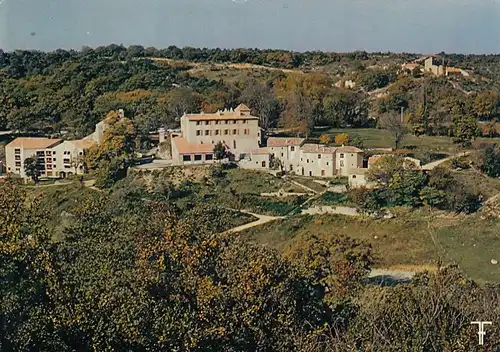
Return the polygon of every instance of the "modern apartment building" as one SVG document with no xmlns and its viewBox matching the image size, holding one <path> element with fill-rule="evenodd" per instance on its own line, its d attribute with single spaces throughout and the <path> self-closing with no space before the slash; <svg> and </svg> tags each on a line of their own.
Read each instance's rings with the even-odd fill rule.
<svg viewBox="0 0 500 352">
<path fill-rule="evenodd" d="M 29 157 L 36 157 L 40 168 L 40 173 L 42 178 L 64 178 L 71 175 L 78 174 L 82 174 L 85 172 L 81 160 L 86 150 L 96 143 L 101 143 L 107 125 L 103 120 L 96 125 L 95 132 L 85 138 L 78 140 L 64 141 L 60 139 L 21 137 L 15 139 L 5 147 L 6 162 L 6 172 L 19 175 L 23 178 L 27 178 L 24 168 L 24 160 Z"/>
<path fill-rule="evenodd" d="M 173 164 L 179 165 L 187 164 L 210 163 L 214 161 L 213 149 L 215 144 L 222 142 L 230 154 L 232 159 L 239 160 L 243 158 L 259 147 L 262 137 L 260 128 L 258 124 L 259 118 L 251 115 L 250 110 L 246 105 L 240 104 L 237 108 L 221 111 L 214 113 L 185 114 L 180 118 L 181 126 L 181 132 L 171 134 L 172 156 Z"/>
</svg>

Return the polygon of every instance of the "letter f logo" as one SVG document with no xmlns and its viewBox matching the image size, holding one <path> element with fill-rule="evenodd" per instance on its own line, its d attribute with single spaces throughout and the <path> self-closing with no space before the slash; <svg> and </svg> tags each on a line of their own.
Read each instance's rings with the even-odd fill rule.
<svg viewBox="0 0 500 352">
<path fill-rule="evenodd" d="M 486 331 L 484 330 L 484 326 L 487 325 L 492 325 L 492 322 L 471 322 L 471 324 L 477 324 L 479 328 L 478 334 L 479 336 L 479 345 L 484 345 L 484 336 L 486 335 Z"/>
</svg>

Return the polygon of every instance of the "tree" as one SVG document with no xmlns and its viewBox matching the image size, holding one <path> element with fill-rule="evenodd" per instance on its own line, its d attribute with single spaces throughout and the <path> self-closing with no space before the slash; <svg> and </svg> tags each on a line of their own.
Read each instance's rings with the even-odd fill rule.
<svg viewBox="0 0 500 352">
<path fill-rule="evenodd" d="M 195 92 L 191 89 L 187 88 L 175 88 L 168 93 L 168 109 L 171 115 L 175 118 L 179 118 L 185 113 L 189 113 L 198 112 L 199 108 L 199 102 L 198 97 Z"/>
<path fill-rule="evenodd" d="M 260 126 L 265 132 L 271 127 L 275 126 L 279 117 L 280 109 L 279 103 L 274 96 L 270 87 L 255 81 L 253 81 L 247 85 L 245 89 L 241 92 L 240 101 L 249 105 L 255 112 L 256 116 L 258 116 L 260 120 Z"/>
<path fill-rule="evenodd" d="M 453 118 L 453 142 L 457 144 L 463 148 L 467 148 L 471 147 L 472 143 L 476 136 L 478 136 L 480 132 L 478 128 L 476 120 L 472 117 L 468 116 L 458 116 Z"/>
<path fill-rule="evenodd" d="M 337 90 L 324 97 L 322 105 L 325 123 L 334 127 L 365 127 L 368 123 L 368 103 L 366 97 L 360 93 L 354 92 L 347 90 Z"/>
<path fill-rule="evenodd" d="M 214 159 L 219 161 L 224 159 L 228 157 L 228 153 L 226 148 L 224 144 L 223 143 L 219 141 L 218 143 L 214 145 L 213 154 L 214 152 Z"/>
<path fill-rule="evenodd" d="M 364 143 L 362 138 L 358 136 L 354 136 L 350 142 L 350 145 L 362 149 L 364 147 Z"/>
<path fill-rule="evenodd" d="M 349 135 L 346 133 L 340 133 L 335 135 L 335 144 L 340 145 L 348 145 L 349 143 Z"/>
<path fill-rule="evenodd" d="M 489 146 L 483 151 L 481 158 L 481 169 L 484 173 L 490 177 L 500 177 L 500 152 L 495 145 Z"/>
<path fill-rule="evenodd" d="M 303 134 L 307 137 L 314 127 L 313 105 L 308 97 L 303 93 L 299 91 L 295 91 L 288 94 L 286 101 L 286 107 L 285 107 L 283 123 L 285 128 L 293 129 Z"/>
<path fill-rule="evenodd" d="M 311 234 L 307 234 L 295 240 L 285 251 L 285 256 L 298 266 L 304 275 L 311 278 L 315 284 L 321 286 L 329 295 L 330 299 L 337 299 L 348 296 L 355 296 L 358 291 L 362 286 L 363 282 L 370 270 L 373 260 L 372 250 L 370 245 L 345 236 L 330 235 L 326 237 L 322 237 Z"/>
<path fill-rule="evenodd" d="M 399 149 L 401 143 L 408 132 L 408 130 L 403 120 L 402 121 L 400 116 L 394 113 L 385 114 L 381 119 L 380 123 L 382 128 L 386 129 L 391 135 L 395 145 L 395 149 Z"/>
<path fill-rule="evenodd" d="M 321 144 L 325 144 L 326 145 L 330 143 L 330 135 L 326 134 L 322 134 L 321 136 L 320 134 L 319 140 Z"/>
<path fill-rule="evenodd" d="M 24 160 L 24 168 L 26 176 L 30 177 L 36 185 L 38 183 L 40 175 L 41 175 L 41 170 L 40 165 L 36 156 L 32 156 L 27 158 Z"/>
<path fill-rule="evenodd" d="M 476 117 L 481 120 L 490 120 L 496 117 L 499 111 L 498 110 L 500 106 L 500 100 L 497 93 L 493 92 L 482 92 L 478 93 L 473 102 L 472 109 Z"/>
<path fill-rule="evenodd" d="M 411 170 L 415 169 L 415 165 L 412 163 L 407 161 L 403 158 L 399 156 L 387 155 L 389 156 L 384 156 L 375 161 L 371 167 L 367 170 L 366 177 L 368 181 L 376 182 L 380 185 L 385 186 L 389 186 L 390 184 L 397 175 L 400 174 L 406 170 Z"/>
</svg>

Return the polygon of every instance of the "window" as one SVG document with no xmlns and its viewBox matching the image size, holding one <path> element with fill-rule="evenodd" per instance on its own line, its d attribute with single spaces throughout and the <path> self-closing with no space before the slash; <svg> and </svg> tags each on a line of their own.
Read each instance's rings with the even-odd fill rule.
<svg viewBox="0 0 500 352">
<path fill-rule="evenodd" d="M 220 124 L 220 120 L 216 120 L 215 123 L 216 125 Z"/>
<path fill-rule="evenodd" d="M 344 158 L 344 154 L 342 152 L 340 155 L 340 158 Z"/>
<path fill-rule="evenodd" d="M 229 130 L 225 129 L 227 130 L 224 130 L 224 135 L 228 135 L 229 134 Z"/>
<path fill-rule="evenodd" d="M 196 124 L 196 125 L 200 125 L 201 123 L 201 121 L 197 121 Z"/>
<path fill-rule="evenodd" d="M 243 122 L 243 124 L 247 124 L 247 120 L 243 120 L 242 124 Z"/>
<path fill-rule="evenodd" d="M 355 156 L 353 155 L 355 154 L 351 154 L 351 157 Z"/>
<path fill-rule="evenodd" d="M 15 164 L 16 167 L 20 167 L 21 166 L 21 162 L 20 161 L 16 161 Z"/>
<path fill-rule="evenodd" d="M 238 134 L 236 129 L 233 129 L 233 133 L 231 134 L 236 135 Z"/>
<path fill-rule="evenodd" d="M 266 161 L 262 161 L 262 162 L 261 164 L 264 169 L 266 166 Z"/>
<path fill-rule="evenodd" d="M 211 131 L 207 130 L 205 132 L 205 136 L 209 136 Z"/>
<path fill-rule="evenodd" d="M 15 149 L 15 154 L 18 155 L 19 155 L 21 151 L 19 150 L 21 149 Z"/>
<path fill-rule="evenodd" d="M 205 121 L 205 125 L 210 125 L 210 121 Z"/>
<path fill-rule="evenodd" d="M 356 175 L 352 175 L 352 178 L 355 179 L 356 177 Z"/>
<path fill-rule="evenodd" d="M 224 120 L 224 124 L 228 124 L 228 120 Z"/>
<path fill-rule="evenodd" d="M 20 169 L 18 168 L 16 168 L 16 173 L 20 173 Z"/>
<path fill-rule="evenodd" d="M 285 156 L 283 155 L 285 154 L 281 153 L 281 157 Z"/>
<path fill-rule="evenodd" d="M 197 136 L 200 136 L 201 135 L 201 131 L 199 130 L 197 130 L 196 133 Z"/>
<path fill-rule="evenodd" d="M 70 163 L 70 159 L 63 159 L 63 163 L 65 164 L 69 164 Z"/>
<path fill-rule="evenodd" d="M 51 156 L 51 151 L 46 151 L 46 156 Z"/>
<path fill-rule="evenodd" d="M 20 162 L 20 155 L 15 155 L 15 159 L 16 161 L 19 160 Z"/>
<path fill-rule="evenodd" d="M 47 170 L 51 170 L 52 169 L 52 165 L 51 164 L 47 164 Z"/>
<path fill-rule="evenodd" d="M 191 155 L 183 155 L 183 162 L 186 162 L 191 161 Z"/>
<path fill-rule="evenodd" d="M 231 120 L 232 125 L 233 124 L 236 124 L 236 120 Z"/>
<path fill-rule="evenodd" d="M 83 155 L 83 152 L 81 151 L 80 150 L 79 155 Z"/>
<path fill-rule="evenodd" d="M 206 154 L 205 156 L 205 160 L 208 161 L 213 160 L 213 154 Z"/>
<path fill-rule="evenodd" d="M 312 171 L 309 171 L 309 176 L 312 176 Z"/>
<path fill-rule="evenodd" d="M 51 154 L 55 155 L 56 153 L 56 151 L 52 151 L 54 152 Z"/>
<path fill-rule="evenodd" d="M 46 161 L 47 163 L 51 163 L 52 162 L 52 158 L 47 158 Z"/>
<path fill-rule="evenodd" d="M 56 158 L 51 159 L 54 161 L 52 162 L 56 162 Z"/>
<path fill-rule="evenodd" d="M 249 130 L 248 129 L 244 129 L 244 134 L 247 135 L 249 134 Z"/>
<path fill-rule="evenodd" d="M 201 154 L 199 155 L 195 155 L 194 158 L 195 161 L 201 161 L 202 159 L 202 155 Z"/>
<path fill-rule="evenodd" d="M 293 145 L 291 148 L 292 153 L 293 152 L 295 151 L 295 147 Z"/>
<path fill-rule="evenodd" d="M 326 171 L 325 170 L 321 170 L 321 176 L 325 176 L 326 175 Z"/>
<path fill-rule="evenodd" d="M 219 135 L 220 134 L 220 130 L 215 130 L 215 135 Z"/>
<path fill-rule="evenodd" d="M 64 165 L 65 170 L 66 169 L 69 169 L 70 167 L 70 165 Z"/>
<path fill-rule="evenodd" d="M 343 167 L 344 167 L 344 162 L 342 159 L 340 162 L 340 166 Z"/>
<path fill-rule="evenodd" d="M 306 163 L 309 163 L 309 159 L 307 159 Z"/>
<path fill-rule="evenodd" d="M 329 162 L 326 162 L 326 165 L 329 166 Z"/>
<path fill-rule="evenodd" d="M 233 148 L 236 149 L 236 142 L 237 141 L 233 140 Z"/>
<path fill-rule="evenodd" d="M 321 159 L 321 154 L 318 154 L 318 159 Z"/>
<path fill-rule="evenodd" d="M 11 167 L 8 167 L 8 171 L 11 171 Z"/>
</svg>

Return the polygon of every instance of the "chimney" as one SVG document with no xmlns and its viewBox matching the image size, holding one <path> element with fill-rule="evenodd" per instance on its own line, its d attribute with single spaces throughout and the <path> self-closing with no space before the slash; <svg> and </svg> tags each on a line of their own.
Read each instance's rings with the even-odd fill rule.
<svg viewBox="0 0 500 352">
<path fill-rule="evenodd" d="M 159 134 L 159 142 L 160 144 L 165 141 L 165 128 L 161 128 L 158 130 Z"/>
</svg>

